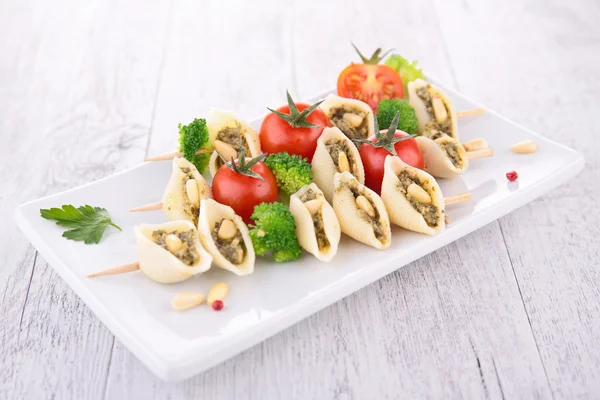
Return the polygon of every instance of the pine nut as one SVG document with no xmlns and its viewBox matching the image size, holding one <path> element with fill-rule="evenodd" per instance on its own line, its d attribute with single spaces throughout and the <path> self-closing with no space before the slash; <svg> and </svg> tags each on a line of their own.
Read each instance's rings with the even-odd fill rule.
<svg viewBox="0 0 600 400">
<path fill-rule="evenodd" d="M 181 249 L 181 248 L 183 244 L 182 240 L 176 235 L 174 234 L 168 234 L 165 240 L 166 246 L 169 251 L 173 253 Z"/>
<path fill-rule="evenodd" d="M 338 155 L 338 168 L 340 172 L 350 172 L 350 167 L 348 158 L 344 151 L 340 151 Z"/>
<path fill-rule="evenodd" d="M 363 210 L 366 214 L 372 218 L 374 218 L 376 215 L 375 211 L 372 205 L 369 201 L 365 196 L 360 195 L 355 199 L 358 208 Z"/>
<path fill-rule="evenodd" d="M 482 138 L 478 138 L 467 142 L 463 144 L 464 149 L 468 152 L 486 149 L 488 148 L 488 145 L 486 140 Z"/>
<path fill-rule="evenodd" d="M 188 179 L 185 184 L 187 196 L 191 204 L 196 207 L 199 207 L 200 203 L 199 189 L 198 184 L 195 179 Z"/>
<path fill-rule="evenodd" d="M 217 235 L 220 239 L 227 240 L 234 238 L 237 232 L 237 228 L 233 221 L 229 219 L 224 219 L 221 223 Z"/>
<path fill-rule="evenodd" d="M 203 303 L 205 299 L 204 295 L 200 293 L 190 292 L 180 292 L 175 295 L 171 301 L 171 305 L 174 310 L 180 311 L 184 311 L 195 307 Z"/>
<path fill-rule="evenodd" d="M 235 149 L 230 145 L 229 144 L 219 140 L 215 140 L 213 143 L 214 147 L 217 151 L 225 160 L 230 161 L 232 160 L 230 159 L 235 159 L 239 156 L 238 155 Z"/>
<path fill-rule="evenodd" d="M 221 282 L 214 285 L 210 290 L 207 297 L 207 303 L 211 306 L 213 302 L 217 300 L 221 300 L 227 295 L 228 291 L 228 286 L 224 283 Z"/>
<path fill-rule="evenodd" d="M 318 213 L 322 205 L 322 201 L 319 199 L 314 199 L 306 202 L 305 204 L 305 206 L 311 215 L 314 215 Z"/>
<path fill-rule="evenodd" d="M 531 140 L 527 140 L 527 141 L 520 142 L 510 146 L 510 150 L 515 153 L 522 154 L 527 154 L 536 152 L 538 148 L 538 144 L 535 142 Z"/>
<path fill-rule="evenodd" d="M 264 231 L 259 229 L 257 232 L 257 236 L 259 237 L 263 237 L 265 236 L 265 232 Z"/>
<path fill-rule="evenodd" d="M 359 115 L 352 113 L 345 113 L 343 116 L 343 120 L 350 124 L 351 126 L 356 127 L 357 127 L 362 123 L 363 119 Z"/>
<path fill-rule="evenodd" d="M 448 114 L 445 106 L 443 101 L 440 97 L 436 96 L 432 96 L 432 105 L 435 117 L 437 122 L 442 123 L 447 120 L 448 116 Z"/>
<path fill-rule="evenodd" d="M 429 204 L 433 201 L 430 195 L 420 186 L 414 183 L 413 183 L 408 186 L 407 191 L 408 194 L 418 201 L 422 203 Z"/>
</svg>

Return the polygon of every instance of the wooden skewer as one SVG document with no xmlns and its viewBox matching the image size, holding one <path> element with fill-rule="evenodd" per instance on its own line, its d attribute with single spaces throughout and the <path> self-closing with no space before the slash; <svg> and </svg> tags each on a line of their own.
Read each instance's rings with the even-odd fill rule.
<svg viewBox="0 0 600 400">
<path fill-rule="evenodd" d="M 159 210 L 162 208 L 163 204 L 162 202 L 155 202 L 157 203 L 152 203 L 137 207 L 133 208 L 128 211 L 132 212 L 137 212 L 148 211 Z"/>
<path fill-rule="evenodd" d="M 495 155 L 492 149 L 483 149 L 481 150 L 467 152 L 467 157 L 470 161 L 471 160 L 488 157 Z"/>
<path fill-rule="evenodd" d="M 444 201 L 445 205 L 455 204 L 457 203 L 469 201 L 471 198 L 471 194 L 470 192 L 466 192 L 461 194 L 444 198 Z"/>
<path fill-rule="evenodd" d="M 184 155 L 180 152 L 176 151 L 171 153 L 146 158 L 145 161 L 154 161 L 171 160 L 176 157 L 181 157 Z M 213 152 L 212 151 L 211 149 L 200 149 L 194 154 L 199 155 L 209 153 Z"/>
<path fill-rule="evenodd" d="M 95 277 L 111 275 L 126 273 L 136 271 L 140 269 L 139 261 L 136 262 L 104 270 L 89 274 L 87 278 L 95 278 Z"/>
<path fill-rule="evenodd" d="M 456 112 L 456 116 L 460 118 L 460 117 L 464 117 L 475 116 L 481 115 L 485 113 L 485 110 L 481 108 L 471 109 L 473 110 L 460 111 Z"/>
</svg>

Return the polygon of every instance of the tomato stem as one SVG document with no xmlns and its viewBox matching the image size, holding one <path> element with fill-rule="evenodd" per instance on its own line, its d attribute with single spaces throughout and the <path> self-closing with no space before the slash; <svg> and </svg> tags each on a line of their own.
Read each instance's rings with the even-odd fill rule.
<svg viewBox="0 0 600 400">
<path fill-rule="evenodd" d="M 351 43 L 354 48 L 360 57 L 364 64 L 375 65 L 379 63 L 385 56 L 394 50 L 395 49 L 391 49 L 386 51 L 382 54 L 381 55 L 382 50 L 381 48 L 377 48 L 371 56 L 370 58 L 366 58 L 360 51 L 353 43 Z"/>
<path fill-rule="evenodd" d="M 368 144 L 378 148 L 383 148 L 393 155 L 398 157 L 395 147 L 394 147 L 396 143 L 415 137 L 416 135 L 412 134 L 405 136 L 395 137 L 395 132 L 398 126 L 400 111 L 398 111 L 392 121 L 386 133 L 381 133 L 378 124 L 377 119 L 374 120 L 374 126 L 376 141 L 374 142 L 367 139 L 352 139 L 356 143 Z"/>
<path fill-rule="evenodd" d="M 325 100 L 322 100 L 312 105 L 301 112 L 300 112 L 291 96 L 286 89 L 287 100 L 290 111 L 290 114 L 285 114 L 267 107 L 268 110 L 287 122 L 294 128 L 316 128 L 321 126 L 312 123 L 307 120 L 307 117 Z"/>
<path fill-rule="evenodd" d="M 231 170 L 236 173 L 246 176 L 265 181 L 263 177 L 259 174 L 251 170 L 251 168 L 266 157 L 266 154 L 262 154 L 254 158 L 247 162 L 245 156 L 246 150 L 244 146 L 240 150 L 237 165 L 234 159 L 232 156 L 230 163 L 218 152 L 217 153 L 225 165 Z"/>
</svg>

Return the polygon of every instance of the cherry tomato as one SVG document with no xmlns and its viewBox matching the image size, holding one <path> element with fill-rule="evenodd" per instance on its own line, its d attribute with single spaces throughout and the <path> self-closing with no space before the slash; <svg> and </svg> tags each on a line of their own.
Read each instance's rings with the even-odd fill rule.
<svg viewBox="0 0 600 400">
<path fill-rule="evenodd" d="M 293 127 L 290 123 L 274 113 L 267 115 L 263 121 L 260 128 L 260 134 L 261 148 L 263 152 L 270 154 L 286 152 L 299 155 L 311 162 L 313 156 L 316 149 L 318 139 L 325 127 L 331 126 L 329 119 L 321 109 L 317 108 L 310 113 L 306 119 L 306 121 L 319 126 L 310 128 L 302 127 Z M 288 104 L 284 106 L 280 107 L 275 111 L 285 114 L 290 114 L 290 108 Z M 296 103 L 296 106 L 300 112 L 311 106 L 310 104 L 302 103 Z"/>
<path fill-rule="evenodd" d="M 363 142 L 359 151 L 365 170 L 365 185 L 379 194 L 380 194 L 384 171 L 384 164 L 386 156 L 390 154 L 385 148 L 372 146 Z M 423 157 L 417 142 L 413 137 L 396 143 L 394 147 L 399 157 L 406 163 L 412 166 L 420 169 L 424 169 L 424 162 Z M 398 131 L 393 135 L 396 137 L 409 136 L 406 132 Z M 375 136 L 372 136 L 368 139 L 374 143 L 376 140 Z"/>
<path fill-rule="evenodd" d="M 370 64 L 351 64 L 342 71 L 338 77 L 337 86 L 338 95 L 343 97 L 357 99 L 366 103 L 375 111 L 379 103 L 383 99 L 404 98 L 404 86 L 402 80 L 397 72 L 392 68 L 386 65 Z"/>
<path fill-rule="evenodd" d="M 263 162 L 259 162 L 250 168 L 250 170 L 262 176 L 264 180 L 244 175 L 240 173 L 232 171 L 227 165 L 222 165 L 213 178 L 212 189 L 214 199 L 218 202 L 230 206 L 247 223 L 252 223 L 251 216 L 255 206 L 263 202 L 269 203 L 277 201 L 278 195 L 278 190 L 275 177 L 269 168 Z"/>
</svg>

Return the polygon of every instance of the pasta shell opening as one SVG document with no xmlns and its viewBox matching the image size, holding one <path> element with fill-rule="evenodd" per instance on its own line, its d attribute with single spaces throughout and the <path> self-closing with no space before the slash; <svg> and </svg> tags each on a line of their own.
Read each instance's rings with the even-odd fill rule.
<svg viewBox="0 0 600 400">
<path fill-rule="evenodd" d="M 409 102 L 413 107 L 419 123 L 419 134 L 434 139 L 445 136 L 450 136 L 458 141 L 457 117 L 451 100 L 440 88 L 421 79 L 418 79 L 408 83 L 408 96 Z"/>
<path fill-rule="evenodd" d="M 320 107 L 325 113 L 333 124 L 345 135 L 351 139 L 366 139 L 374 134 L 374 116 L 373 111 L 369 105 L 359 100 L 341 97 L 334 94 L 329 94 L 321 104 Z"/>
<path fill-rule="evenodd" d="M 239 276 L 245 276 L 253 273 L 255 262 L 255 254 L 248 228 L 241 217 L 237 215 L 231 207 L 219 203 L 211 199 L 204 199 L 201 207 L 198 227 L 202 244 L 211 255 L 215 265 Z"/>
<path fill-rule="evenodd" d="M 160 283 L 174 283 L 179 282 L 206 271 L 211 267 L 212 257 L 202 246 L 197 229 L 190 221 L 181 220 L 158 224 L 146 224 L 135 227 L 134 230 L 138 247 L 138 258 L 141 270 L 151 279 Z"/>
<path fill-rule="evenodd" d="M 433 235 L 445 229 L 445 223 L 444 218 L 445 208 L 443 194 L 434 177 L 424 171 L 410 166 L 397 157 L 387 156 L 385 162 L 384 176 L 382 186 L 381 197 L 386 207 L 391 222 L 408 230 Z"/>
<path fill-rule="evenodd" d="M 328 262 L 334 257 L 337 252 L 341 234 L 341 228 L 333 207 L 327 201 L 323 193 L 315 183 L 312 183 L 303 187 L 290 197 L 290 211 L 294 217 L 296 226 L 296 232 L 300 245 L 308 252 L 312 254 L 321 261 Z"/>
<path fill-rule="evenodd" d="M 312 166 L 313 180 L 322 191 L 328 202 L 332 202 L 334 188 L 333 179 L 334 175 L 339 172 L 348 172 L 355 176 L 359 183 L 364 184 L 364 169 L 358 149 L 351 140 L 347 137 L 336 127 L 327 127 L 323 131 L 317 142 L 317 147 L 312 162 Z"/>
<path fill-rule="evenodd" d="M 334 174 L 334 186 L 333 207 L 339 221 L 342 232 L 356 240 L 378 249 L 387 249 L 391 243 L 391 229 L 388 214 L 382 199 L 373 191 L 357 181 L 358 180 L 348 172 Z"/>
<path fill-rule="evenodd" d="M 200 201 L 205 198 L 212 198 L 212 193 L 210 187 L 204 178 L 198 171 L 194 165 L 182 157 L 175 157 L 172 162 L 172 172 L 162 197 L 162 210 L 170 220 L 187 220 L 196 225 L 198 220 Z"/>
</svg>

